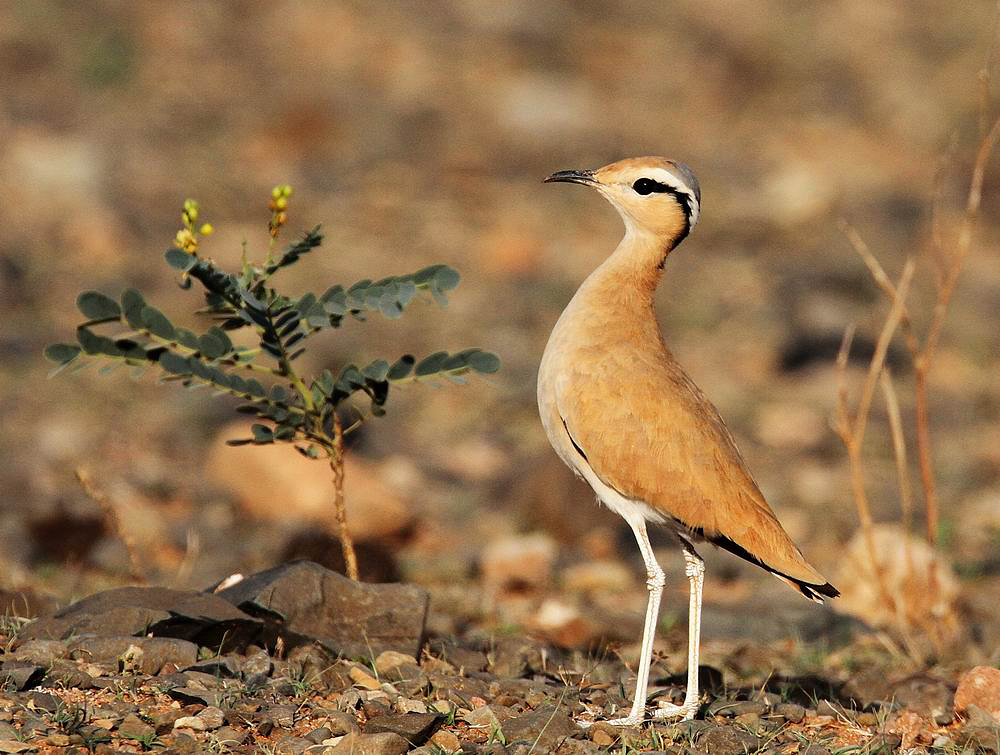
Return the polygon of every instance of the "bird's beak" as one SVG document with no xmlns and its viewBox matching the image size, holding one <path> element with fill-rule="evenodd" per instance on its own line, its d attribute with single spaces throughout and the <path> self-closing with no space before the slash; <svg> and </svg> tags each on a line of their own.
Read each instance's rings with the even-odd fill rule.
<svg viewBox="0 0 1000 755">
<path fill-rule="evenodd" d="M 589 170 L 566 170 L 554 173 L 543 180 L 543 182 L 566 182 L 575 183 L 592 186 L 596 186 L 598 182 L 594 177 L 593 171 Z"/>
</svg>

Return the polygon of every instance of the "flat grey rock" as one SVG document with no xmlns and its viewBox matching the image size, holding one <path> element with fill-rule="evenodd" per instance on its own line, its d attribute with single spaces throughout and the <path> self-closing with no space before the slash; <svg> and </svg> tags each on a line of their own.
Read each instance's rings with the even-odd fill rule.
<svg viewBox="0 0 1000 755">
<path fill-rule="evenodd" d="M 148 635 L 181 639 L 217 649 L 241 649 L 256 638 L 261 628 L 261 622 L 237 609 L 232 603 L 215 595 L 194 591 L 183 591 L 160 587 L 124 587 L 100 592 L 76 602 L 50 617 L 39 619 L 26 626 L 19 636 L 19 643 L 36 639 L 52 639 L 59 640 L 86 635 L 102 637 L 129 635 Z"/>
<path fill-rule="evenodd" d="M 75 660 L 83 660 L 93 663 L 109 665 L 117 665 L 122 658 L 128 656 L 127 666 L 144 674 L 155 675 L 169 662 L 180 668 L 189 666 L 197 662 L 198 646 L 190 641 L 166 637 L 111 636 L 82 638 L 70 644 L 70 657 Z M 129 655 L 129 648 L 136 649 Z"/>
<path fill-rule="evenodd" d="M 19 691 L 28 689 L 38 684 L 44 676 L 45 671 L 42 666 L 20 661 L 10 661 L 0 664 L 0 688 L 8 686 Z"/>
<path fill-rule="evenodd" d="M 369 658 L 387 650 L 397 650 L 418 658 L 422 646 L 429 595 L 425 590 L 411 585 L 358 583 L 312 562 L 297 561 L 278 566 L 251 576 L 216 594 L 242 611 L 268 622 L 276 632 L 290 639 L 292 643 L 315 640 L 334 653 L 351 658 Z"/>
</svg>

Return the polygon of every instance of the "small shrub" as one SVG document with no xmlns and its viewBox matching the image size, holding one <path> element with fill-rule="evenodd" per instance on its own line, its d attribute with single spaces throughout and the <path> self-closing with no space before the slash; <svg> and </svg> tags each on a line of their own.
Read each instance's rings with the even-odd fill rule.
<svg viewBox="0 0 1000 755">
<path fill-rule="evenodd" d="M 334 505 L 348 576 L 358 579 L 357 563 L 347 526 L 343 492 L 344 435 L 357 424 L 344 428 L 337 410 L 345 401 L 362 394 L 369 400 L 372 415 L 382 415 L 392 385 L 443 378 L 461 382 L 467 373 L 493 373 L 500 367 L 497 356 L 474 347 L 453 353 L 439 351 L 419 360 L 407 353 L 391 362 L 380 358 L 364 366 L 348 364 L 336 375 L 327 369 L 316 375 L 303 375 L 295 366 L 310 338 L 324 331 L 336 329 L 349 319 L 362 321 L 373 312 L 392 319 L 400 317 L 414 300 L 426 296 L 444 307 L 447 293 L 459 284 L 459 273 L 445 265 L 434 265 L 410 274 L 358 282 L 350 286 L 334 285 L 322 293 L 284 294 L 275 287 L 275 276 L 321 246 L 323 236 L 318 226 L 276 254 L 275 243 L 286 221 L 291 187 L 280 186 L 271 191 L 269 229 L 270 243 L 263 263 L 249 261 L 245 244 L 239 272 L 228 272 L 200 253 L 202 241 L 214 231 L 210 224 L 199 224 L 199 206 L 192 200 L 185 201 L 175 245 L 165 252 L 165 262 L 177 271 L 183 289 L 198 283 L 203 290 L 205 306 L 197 311 L 214 322 L 202 334 L 177 326 L 135 289 L 126 289 L 117 300 L 97 291 L 83 291 L 76 303 L 85 320 L 76 327 L 76 344 L 60 343 L 46 347 L 45 356 L 58 365 L 52 374 L 97 362 L 132 366 L 140 375 L 151 368 L 159 373 L 161 381 L 178 383 L 189 388 L 206 387 L 242 400 L 236 410 L 261 420 L 251 426 L 251 437 L 228 442 L 235 445 L 290 442 L 307 458 L 326 460 L 332 469 Z M 229 333 L 249 330 L 257 344 L 251 347 L 235 344 Z"/>
</svg>

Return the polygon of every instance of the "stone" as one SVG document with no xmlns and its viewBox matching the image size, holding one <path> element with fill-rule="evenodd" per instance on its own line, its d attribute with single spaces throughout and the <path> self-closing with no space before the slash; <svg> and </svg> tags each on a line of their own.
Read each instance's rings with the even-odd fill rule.
<svg viewBox="0 0 1000 755">
<path fill-rule="evenodd" d="M 734 726 L 711 726 L 703 731 L 697 740 L 697 745 L 702 749 L 715 755 L 744 755 L 748 752 L 756 752 L 759 746 L 759 738 Z"/>
<path fill-rule="evenodd" d="M 67 688 L 90 689 L 94 687 L 93 678 L 74 663 L 66 660 L 54 660 L 47 667 L 44 679 L 46 686 L 60 686 Z"/>
<path fill-rule="evenodd" d="M 26 661 L 42 665 L 51 665 L 55 660 L 67 658 L 69 653 L 68 642 L 61 640 L 36 639 L 38 640 L 30 640 L 19 645 L 16 651 L 12 653 L 9 657 L 14 660 Z"/>
<path fill-rule="evenodd" d="M 147 723 L 134 714 L 129 714 L 118 726 L 117 732 L 119 736 L 127 739 L 140 740 L 154 736 L 157 730 L 151 725 Z"/>
<path fill-rule="evenodd" d="M 423 643 L 429 596 L 425 590 L 411 585 L 357 583 L 312 562 L 299 561 L 281 565 L 249 577 L 216 594 L 241 610 L 265 620 L 294 645 L 309 640 L 316 640 L 333 653 L 353 658 L 366 658 L 392 649 L 418 658 Z"/>
<path fill-rule="evenodd" d="M 833 581 L 841 591 L 841 596 L 835 603 L 836 610 L 856 617 L 876 628 L 897 627 L 901 618 L 906 626 L 925 628 L 943 639 L 953 639 L 960 624 L 957 615 L 959 584 L 951 566 L 922 539 L 914 536 L 894 524 L 880 524 L 872 528 L 878 569 L 890 595 L 899 596 L 899 605 L 889 605 L 882 595 L 873 570 L 865 537 L 860 530 L 848 544 L 839 558 L 840 568 Z"/>
<path fill-rule="evenodd" d="M 243 730 L 230 726 L 223 726 L 214 732 L 215 740 L 221 744 L 230 747 L 242 744 L 247 739 L 247 732 Z"/>
<path fill-rule="evenodd" d="M 354 717 L 350 713 L 343 711 L 329 710 L 324 713 L 322 721 L 325 726 L 330 729 L 330 736 L 340 736 L 352 733 L 359 733 L 360 729 Z"/>
<path fill-rule="evenodd" d="M 329 467 L 304 457 L 289 445 L 257 446 L 252 444 L 236 447 L 217 442 L 212 444 L 205 472 L 210 479 L 233 494 L 237 501 L 253 518 L 267 522 L 327 526 L 331 519 L 332 484 Z M 375 464 L 352 453 L 345 455 L 344 488 L 348 527 L 356 541 L 384 538 L 406 531 L 414 521 L 413 506 L 393 488 L 384 482 Z M 222 429 L 220 438 L 247 438 L 248 428 L 243 422 L 236 422 Z"/>
<path fill-rule="evenodd" d="M 990 714 L 994 718 L 996 723 L 1000 724 L 1000 669 L 986 666 L 977 666 L 963 674 L 954 696 L 954 710 L 961 715 L 965 713 L 970 705 L 974 705 Z"/>
<path fill-rule="evenodd" d="M 207 728 L 206 722 L 196 716 L 184 716 L 175 720 L 173 724 L 173 729 L 187 729 L 200 732 L 205 731 Z"/>
<path fill-rule="evenodd" d="M 518 678 L 524 676 L 529 670 L 542 670 L 542 656 L 538 643 L 527 637 L 521 636 L 510 636 L 496 639 L 487 655 L 490 662 L 489 668 L 498 677 Z"/>
<path fill-rule="evenodd" d="M 330 738 L 333 736 L 332 731 L 329 727 L 324 726 L 312 730 L 305 734 L 303 737 L 313 744 L 320 744 L 325 740 Z"/>
<path fill-rule="evenodd" d="M 223 712 L 219 707 L 213 706 L 207 706 L 197 714 L 197 717 L 202 720 L 207 731 L 212 731 L 218 729 L 224 725 L 224 716 Z"/>
<path fill-rule="evenodd" d="M 212 594 L 159 587 L 123 587 L 97 593 L 74 603 L 50 617 L 39 619 L 27 625 L 18 637 L 20 643 L 33 639 L 65 639 L 87 635 L 102 637 L 119 637 L 123 635 L 163 637 L 185 640 L 207 647 L 239 650 L 255 639 L 261 630 L 261 622 L 237 609 L 231 602 Z"/>
<path fill-rule="evenodd" d="M 291 735 L 287 735 L 280 738 L 276 744 L 275 748 L 275 752 L 280 755 L 300 755 L 315 744 L 306 738 Z"/>
<path fill-rule="evenodd" d="M 804 719 L 806 711 L 804 707 L 795 703 L 782 703 L 773 708 L 774 713 L 781 716 L 787 721 L 794 723 L 799 723 Z"/>
<path fill-rule="evenodd" d="M 365 731 L 370 734 L 385 732 L 397 733 L 413 745 L 419 745 L 425 743 L 441 717 L 435 713 L 404 713 L 383 715 L 368 721 Z"/>
<path fill-rule="evenodd" d="M 409 750 L 409 743 L 402 737 L 394 733 L 386 732 L 375 734 L 349 734 L 345 736 L 336 744 L 326 750 L 326 755 L 402 755 Z"/>
<path fill-rule="evenodd" d="M 183 669 L 186 671 L 199 671 L 216 677 L 225 678 L 236 678 L 240 676 L 242 669 L 242 664 L 241 660 L 238 656 L 230 655 L 226 655 L 199 661 Z"/>
<path fill-rule="evenodd" d="M 243 659 L 242 668 L 242 672 L 247 676 L 254 674 L 259 674 L 265 676 L 269 675 L 272 671 L 273 665 L 270 657 L 265 650 L 259 649 Z"/>
<path fill-rule="evenodd" d="M 555 750 L 562 741 L 578 734 L 582 731 L 571 719 L 565 711 L 548 706 L 544 706 L 530 712 L 514 717 L 503 723 L 502 730 L 507 742 L 526 741 L 540 751 L 546 752 Z"/>
<path fill-rule="evenodd" d="M 41 692 L 31 692 L 28 696 L 28 700 L 33 707 L 37 709 L 49 712 L 55 712 L 62 704 L 60 700 L 52 694 Z"/>
<path fill-rule="evenodd" d="M 165 692 L 172 698 L 185 705 L 196 704 L 201 704 L 207 706 L 221 707 L 222 702 L 226 695 L 225 690 L 215 689 L 209 689 L 187 686 L 183 687 L 170 687 Z"/>
<path fill-rule="evenodd" d="M 522 590 L 526 588 L 539 588 L 551 579 L 552 567 L 557 554 L 557 547 L 555 541 L 544 533 L 537 532 L 525 535 L 515 535 L 497 538 L 488 543 L 481 553 L 480 568 L 486 589 L 494 594 L 504 590 Z"/>
<path fill-rule="evenodd" d="M 379 654 L 374 663 L 375 670 L 381 675 L 385 675 L 400 667 L 419 666 L 415 657 L 407 654 L 392 650 L 388 650 Z"/>
<path fill-rule="evenodd" d="M 867 750 L 872 753 L 893 753 L 898 752 L 899 748 L 902 743 L 902 739 L 899 735 L 890 733 L 875 733 L 865 744 Z"/>
<path fill-rule="evenodd" d="M 369 690 L 377 690 L 381 689 L 381 683 L 363 668 L 359 666 L 354 666 L 349 670 L 349 675 L 355 686 Z"/>
<path fill-rule="evenodd" d="M 7 661 L 0 664 L 0 688 L 9 686 L 16 690 L 21 691 L 28 689 L 40 683 L 45 674 L 45 669 L 41 666 L 34 664 L 18 661 Z"/>
<path fill-rule="evenodd" d="M 29 744 L 15 740 L 9 739 L 0 739 L 0 753 L 21 753 L 36 749 L 35 747 Z"/>
<path fill-rule="evenodd" d="M 461 745 L 460 741 L 456 735 L 446 729 L 440 729 L 431 736 L 430 743 L 440 750 L 446 753 L 456 753 L 461 749 Z"/>
<path fill-rule="evenodd" d="M 189 666 L 197 660 L 198 646 L 190 641 L 166 637 L 103 636 L 80 639 L 70 643 L 70 657 L 75 660 L 124 666 L 125 670 L 132 670 L 151 675 L 157 674 L 166 664 L 171 663 L 177 666 Z"/>
<path fill-rule="evenodd" d="M 745 701 L 717 700 L 710 704 L 707 710 L 707 715 L 728 717 L 732 718 L 749 713 L 761 715 L 767 711 L 767 706 L 764 702 L 758 701 Z"/>
<path fill-rule="evenodd" d="M 967 725 L 958 731 L 956 739 L 961 746 L 975 748 L 974 753 L 1000 753 L 1000 726 L 975 726 Z"/>
<path fill-rule="evenodd" d="M 903 708 L 910 709 L 927 718 L 937 720 L 945 718 L 944 723 L 948 723 L 951 719 L 955 696 L 951 686 L 939 679 L 925 674 L 917 674 L 895 682 L 890 687 L 890 698 Z"/>
</svg>

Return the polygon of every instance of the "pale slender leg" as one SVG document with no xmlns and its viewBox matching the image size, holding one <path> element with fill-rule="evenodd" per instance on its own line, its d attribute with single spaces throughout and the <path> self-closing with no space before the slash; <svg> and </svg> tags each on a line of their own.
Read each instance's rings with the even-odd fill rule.
<svg viewBox="0 0 1000 755">
<path fill-rule="evenodd" d="M 612 725 L 630 726 L 641 722 L 644 718 L 652 652 L 658 620 L 660 603 L 666 576 L 655 558 L 647 533 L 645 520 L 637 518 L 633 520 L 627 520 L 634 533 L 646 567 L 647 575 L 647 587 L 649 594 L 645 619 L 639 666 L 637 673 L 637 681 L 633 704 L 627 717 L 607 721 Z"/>
<path fill-rule="evenodd" d="M 705 569 L 703 560 L 686 539 L 680 538 L 684 552 L 685 564 L 685 572 L 689 579 L 690 588 L 689 607 L 689 634 L 687 686 L 684 702 L 680 705 L 663 705 L 653 714 L 655 718 L 681 717 L 685 720 L 693 718 L 699 707 L 699 699 L 698 680 L 702 595 Z"/>
</svg>

